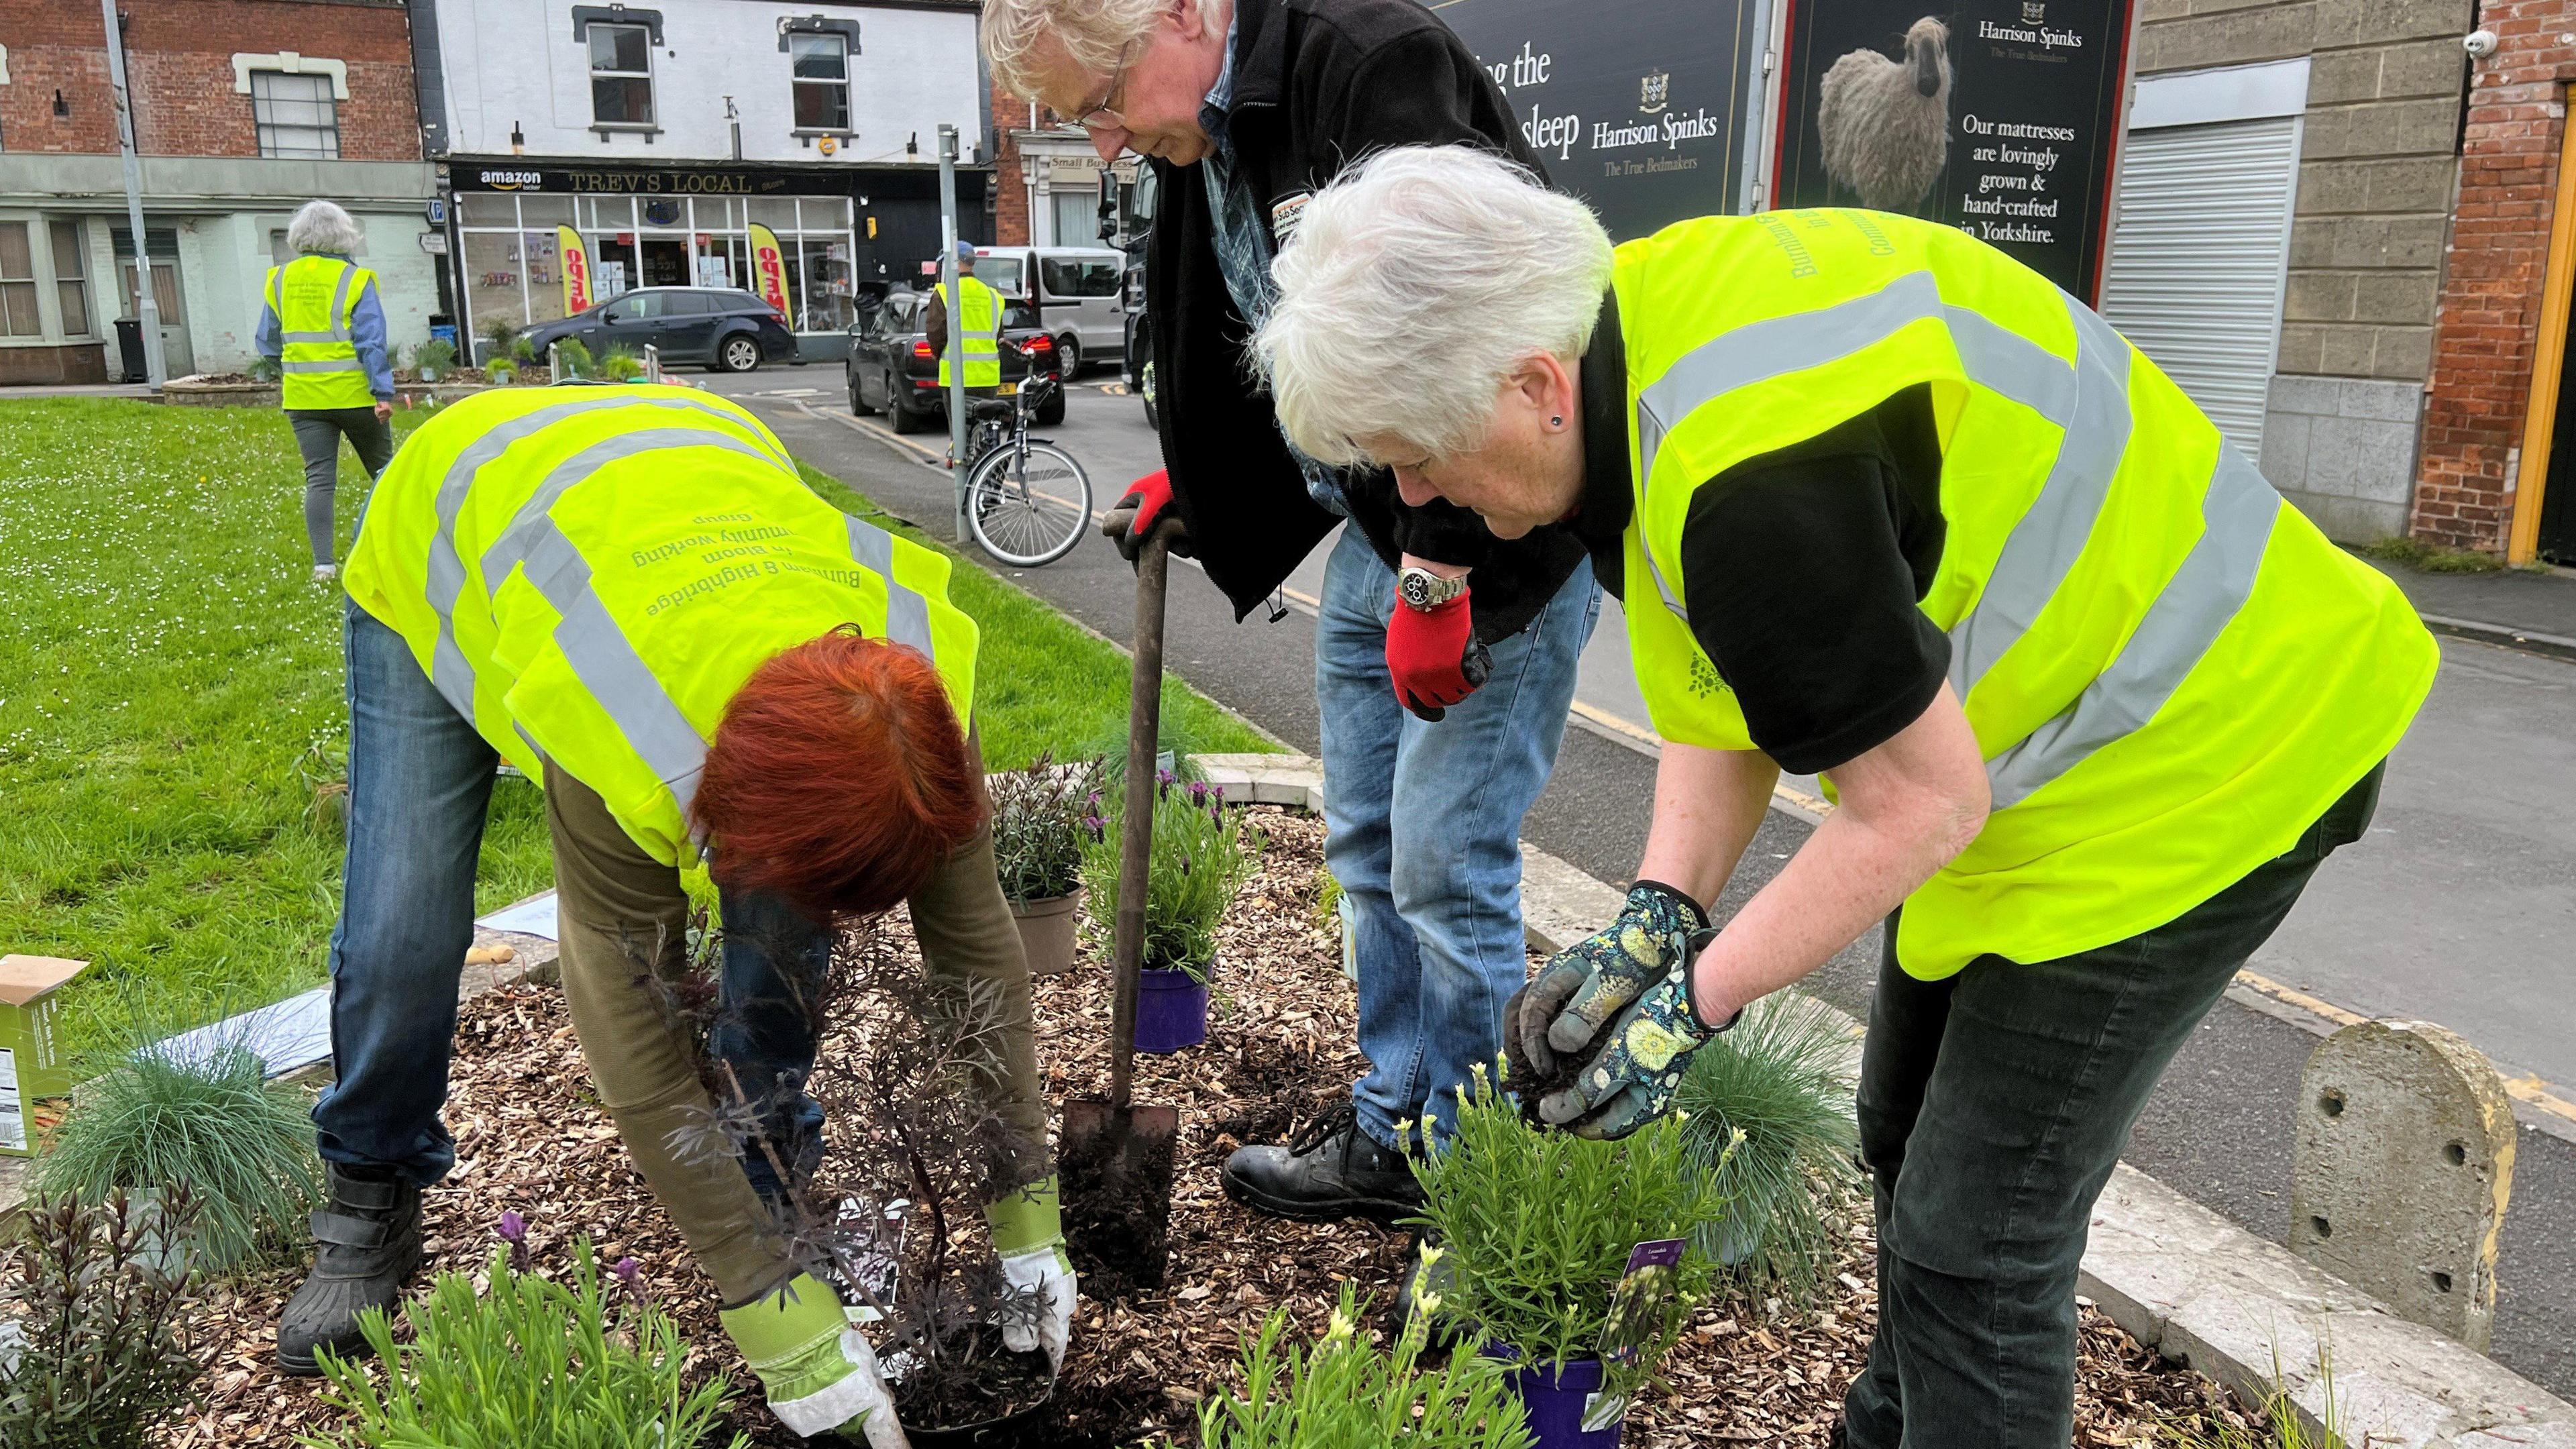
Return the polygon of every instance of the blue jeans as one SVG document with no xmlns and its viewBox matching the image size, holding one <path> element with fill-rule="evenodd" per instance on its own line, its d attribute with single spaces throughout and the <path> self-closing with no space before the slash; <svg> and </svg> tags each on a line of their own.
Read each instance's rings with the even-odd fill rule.
<svg viewBox="0 0 2576 1449">
<path fill-rule="evenodd" d="M 1520 821 L 1545 784 L 1562 740 L 1581 652 L 1598 618 L 1599 596 L 1588 562 L 1578 567 L 1527 630 L 1491 646 L 1492 672 L 1486 683 L 1434 724 L 1409 715 L 1395 697 L 1385 658 L 1385 634 L 1395 602 L 1395 576 L 1356 528 L 1347 528 L 1328 562 L 1317 626 L 1317 684 L 1325 775 L 1326 861 L 1342 890 L 1357 972 L 1360 1046 L 1371 1067 L 1352 1091 L 1359 1125 L 1380 1146 L 1397 1147 L 1396 1124 L 1431 1113 L 1442 1136 L 1454 1125 L 1456 1089 L 1500 1051 L 1502 1007 L 1527 976 L 1520 894 Z"/>
<path fill-rule="evenodd" d="M 442 1121 L 463 956 L 472 944 L 476 866 L 498 755 L 436 690 L 400 635 L 351 602 L 347 605 L 345 643 L 351 728 L 343 905 L 330 944 L 334 1081 L 312 1108 L 323 1158 L 347 1166 L 388 1167 L 423 1187 L 439 1181 L 454 1164 L 453 1142 Z M 723 991 L 729 1007 L 713 1048 L 801 1153 L 816 1137 L 821 1111 L 801 1090 L 814 1058 L 815 1037 L 794 1005 L 829 955 L 830 933 L 773 899 L 728 893 L 721 903 L 728 923 Z M 755 1187 L 770 1188 L 775 1179 L 765 1161 L 746 1165 Z M 773 955 L 790 963 L 786 974 L 772 966 Z"/>
</svg>

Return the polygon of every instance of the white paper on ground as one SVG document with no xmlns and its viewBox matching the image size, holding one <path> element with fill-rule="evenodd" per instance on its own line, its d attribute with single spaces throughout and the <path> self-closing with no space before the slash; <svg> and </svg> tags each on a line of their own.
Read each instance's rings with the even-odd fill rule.
<svg viewBox="0 0 2576 1449">
<path fill-rule="evenodd" d="M 538 936 L 548 940 L 557 940 L 557 894 L 552 890 L 479 919 L 475 924 L 489 929 Z"/>
<path fill-rule="evenodd" d="M 279 1076 L 331 1058 L 330 986 L 324 985 L 275 1003 L 165 1040 L 159 1049 L 175 1062 L 196 1061 L 230 1046 L 246 1047 L 261 1058 L 267 1076 Z"/>
</svg>

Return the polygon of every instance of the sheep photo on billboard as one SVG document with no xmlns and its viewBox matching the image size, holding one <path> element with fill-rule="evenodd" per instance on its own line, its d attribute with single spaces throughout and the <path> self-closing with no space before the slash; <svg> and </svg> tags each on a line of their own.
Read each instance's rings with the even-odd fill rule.
<svg viewBox="0 0 2576 1449">
<path fill-rule="evenodd" d="M 1927 16 L 1914 22 L 1905 35 L 1902 59 L 1893 59 L 1867 46 L 1838 57 L 1822 78 L 1818 121 L 1824 164 L 1830 179 L 1868 209 L 1912 215 L 1924 204 L 1947 162 L 1953 72 L 1948 52 L 1949 28 L 1939 19 Z"/>
</svg>

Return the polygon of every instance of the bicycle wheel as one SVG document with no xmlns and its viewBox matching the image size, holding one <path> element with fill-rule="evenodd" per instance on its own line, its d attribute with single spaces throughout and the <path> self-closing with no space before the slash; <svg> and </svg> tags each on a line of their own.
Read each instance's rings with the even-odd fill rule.
<svg viewBox="0 0 2576 1449">
<path fill-rule="evenodd" d="M 1072 550 L 1090 521 L 1092 502 L 1090 481 L 1079 463 L 1054 445 L 1033 442 L 1018 448 L 1007 442 L 978 463 L 968 482 L 968 526 L 977 543 L 997 561 L 1022 568 L 1049 564 Z"/>
</svg>

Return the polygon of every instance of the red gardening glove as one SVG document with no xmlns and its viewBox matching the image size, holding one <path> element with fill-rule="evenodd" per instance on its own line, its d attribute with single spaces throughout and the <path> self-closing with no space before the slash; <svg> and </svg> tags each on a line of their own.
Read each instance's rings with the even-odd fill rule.
<svg viewBox="0 0 2576 1449">
<path fill-rule="evenodd" d="M 1156 525 L 1166 516 L 1178 518 L 1172 507 L 1174 494 L 1166 470 L 1158 470 L 1136 480 L 1109 513 L 1104 516 L 1100 531 L 1114 542 L 1122 556 L 1133 565 Z M 1190 556 L 1186 532 L 1176 532 L 1169 541 L 1169 552 L 1184 557 Z"/>
<path fill-rule="evenodd" d="M 1489 652 L 1473 633 L 1469 591 L 1462 591 L 1457 597 L 1426 612 L 1398 600 L 1386 632 L 1386 657 L 1395 693 L 1406 708 L 1428 722 L 1444 718 L 1445 708 L 1460 703 L 1489 677 L 1491 665 Z"/>
</svg>

